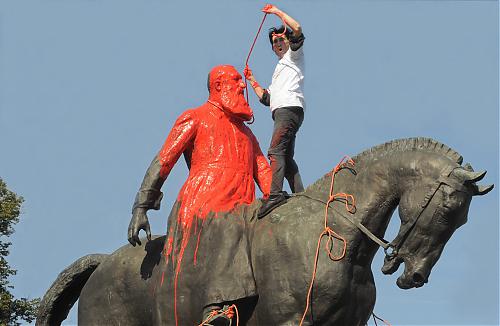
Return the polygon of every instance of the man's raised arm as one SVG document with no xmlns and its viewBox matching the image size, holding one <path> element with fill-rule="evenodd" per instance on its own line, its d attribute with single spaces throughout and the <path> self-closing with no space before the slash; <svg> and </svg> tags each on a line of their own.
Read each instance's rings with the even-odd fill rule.
<svg viewBox="0 0 500 326">
<path fill-rule="evenodd" d="M 302 29 L 300 24 L 293 18 L 286 13 L 275 6 L 270 4 L 268 4 L 261 10 L 264 12 L 270 14 L 274 14 L 281 18 L 292 30 L 294 36 L 299 37 L 302 33 Z"/>
</svg>

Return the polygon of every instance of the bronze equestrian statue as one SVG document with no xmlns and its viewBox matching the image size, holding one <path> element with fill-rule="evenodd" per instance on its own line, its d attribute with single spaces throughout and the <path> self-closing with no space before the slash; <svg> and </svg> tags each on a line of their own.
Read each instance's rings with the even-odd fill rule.
<svg viewBox="0 0 500 326">
<path fill-rule="evenodd" d="M 260 221 L 255 217 L 259 202 L 219 218 L 232 220 L 245 226 L 251 255 L 251 263 L 258 292 L 257 296 L 237 302 L 239 324 L 244 325 L 298 325 L 304 313 L 312 276 L 315 271 L 309 306 L 303 320 L 303 325 L 366 325 L 375 304 L 375 286 L 370 264 L 381 245 L 387 254 L 381 272 L 392 275 L 404 262 L 404 270 L 396 284 L 403 289 L 421 287 L 427 282 L 432 269 L 455 230 L 466 223 L 471 197 L 488 193 L 493 187 L 476 184 L 487 172 L 475 172 L 469 164 L 462 165 L 462 156 L 444 144 L 428 138 L 410 138 L 392 141 L 372 148 L 352 158 L 355 164 L 345 164 L 335 175 L 333 192 L 352 195 L 337 198 L 328 205 L 327 225 L 335 234 L 322 238 L 316 265 L 315 258 L 319 235 L 324 231 L 326 205 L 329 201 L 332 172 L 328 173 L 302 192 L 297 194 Z M 170 291 L 168 283 L 161 285 L 166 265 L 162 253 L 166 237 L 158 237 L 141 247 L 124 246 L 109 255 L 91 255 L 80 258 L 60 274 L 41 302 L 36 325 L 58 325 L 65 319 L 72 305 L 79 298 L 78 322 L 83 325 L 158 325 L 159 316 L 173 314 L 172 297 L 161 294 Z M 204 282 L 203 274 L 210 272 L 188 268 L 180 279 L 177 307 L 180 325 L 196 325 L 202 319 L 197 301 L 198 292 L 215 286 Z M 389 243 L 382 239 L 395 208 L 399 207 L 401 225 L 397 237 Z M 209 255 L 198 259 L 211 260 Z M 325 245 L 330 253 L 325 252 Z"/>
</svg>

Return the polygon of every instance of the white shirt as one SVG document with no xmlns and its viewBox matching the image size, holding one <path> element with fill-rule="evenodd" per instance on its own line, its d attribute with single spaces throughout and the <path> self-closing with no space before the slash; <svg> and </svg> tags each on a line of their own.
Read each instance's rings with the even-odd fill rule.
<svg viewBox="0 0 500 326">
<path fill-rule="evenodd" d="M 270 109 L 273 111 L 278 108 L 292 106 L 297 106 L 302 107 L 305 111 L 305 103 L 303 91 L 304 85 L 304 78 L 305 64 L 304 60 L 303 45 L 296 51 L 292 51 L 290 47 L 279 61 L 273 74 L 271 85 L 267 88 L 270 95 Z"/>
</svg>

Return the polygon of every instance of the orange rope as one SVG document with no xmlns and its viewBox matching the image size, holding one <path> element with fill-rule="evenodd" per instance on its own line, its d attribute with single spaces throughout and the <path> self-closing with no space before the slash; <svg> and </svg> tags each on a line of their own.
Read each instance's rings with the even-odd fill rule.
<svg viewBox="0 0 500 326">
<path fill-rule="evenodd" d="M 264 15 L 260 25 L 254 39 L 246 59 L 245 63 L 245 67 L 248 67 L 248 62 L 256 42 L 266 18 L 268 14 L 269 13 L 264 13 Z M 275 35 L 279 37 L 283 37 L 285 34 L 287 25 L 283 17 L 280 16 L 281 20 L 282 18 L 283 25 L 285 29 L 283 33 L 279 34 L 274 33 L 273 35 Z M 249 101 L 249 93 L 247 79 L 245 75 L 245 87 L 247 104 Z M 254 120 L 252 116 L 252 121 L 248 124 L 252 124 Z"/>
<path fill-rule="evenodd" d="M 236 326 L 239 326 L 239 313 L 236 305 L 234 304 L 227 309 L 225 313 L 228 318 L 231 319 L 236 315 Z M 233 310 L 234 307 L 234 312 Z"/>
<path fill-rule="evenodd" d="M 205 320 L 203 320 L 201 324 L 197 325 L 200 326 L 205 326 L 211 325 L 207 323 L 211 321 L 217 316 L 221 316 L 225 315 L 227 318 L 232 319 L 236 314 L 236 326 L 239 326 L 239 313 L 236 305 L 234 304 L 230 306 L 225 310 L 221 309 L 222 310 L 212 310 Z"/>
<path fill-rule="evenodd" d="M 325 250 L 332 261 L 338 261 L 344 258 L 345 256 L 347 245 L 347 240 L 338 234 L 328 226 L 328 216 L 329 204 L 338 198 L 344 199 L 346 210 L 353 214 L 355 210 L 355 204 L 354 195 L 343 193 L 334 194 L 333 192 L 336 173 L 349 164 L 354 166 L 354 162 L 349 156 L 344 156 L 340 162 L 335 167 L 332 172 L 331 185 L 330 184 L 329 198 L 326 204 L 325 208 L 324 229 L 319 236 L 314 261 L 312 277 L 310 283 L 306 300 L 306 306 L 300 322 L 299 326 L 303 324 L 311 303 L 310 304 L 312 290 L 316 274 L 320 247 L 323 236 L 329 236 L 325 248 Z M 331 255 L 334 247 L 334 239 L 340 240 L 343 244 L 342 253 L 338 256 Z"/>
<path fill-rule="evenodd" d="M 377 319 L 383 322 L 385 325 L 390 326 L 391 326 L 391 324 L 383 319 L 377 316 L 372 312 L 372 314 L 373 320 L 376 326 L 378 326 L 376 320 Z"/>
<path fill-rule="evenodd" d="M 251 47 L 245 62 L 245 67 L 249 66 L 248 65 L 248 62 L 259 34 L 261 30 L 267 15 L 267 13 L 265 13 L 257 32 Z M 248 92 L 249 94 L 246 75 L 245 78 L 245 82 L 246 98 L 248 104 L 249 97 Z"/>
</svg>

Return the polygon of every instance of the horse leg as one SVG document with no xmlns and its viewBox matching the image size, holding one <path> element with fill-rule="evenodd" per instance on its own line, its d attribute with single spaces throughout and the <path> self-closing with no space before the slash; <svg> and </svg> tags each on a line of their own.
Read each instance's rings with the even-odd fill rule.
<svg viewBox="0 0 500 326">
<path fill-rule="evenodd" d="M 370 266 L 362 268 L 359 272 L 354 274 L 354 284 L 352 287 L 353 300 L 356 304 L 353 305 L 353 309 L 352 316 L 358 318 L 359 325 L 367 325 L 369 319 L 373 311 L 376 299 L 376 290 L 372 272 Z M 357 267 L 361 269 L 360 265 Z"/>
<path fill-rule="evenodd" d="M 322 290 L 324 295 L 314 303 L 315 309 L 315 324 L 326 325 L 367 325 L 367 322 L 372 313 L 375 302 L 375 286 L 372 273 L 369 267 L 356 265 L 343 269 L 343 277 L 331 277 L 328 280 L 323 277 L 318 278 L 318 283 L 323 285 Z M 329 287 L 324 286 L 330 283 Z"/>
</svg>

